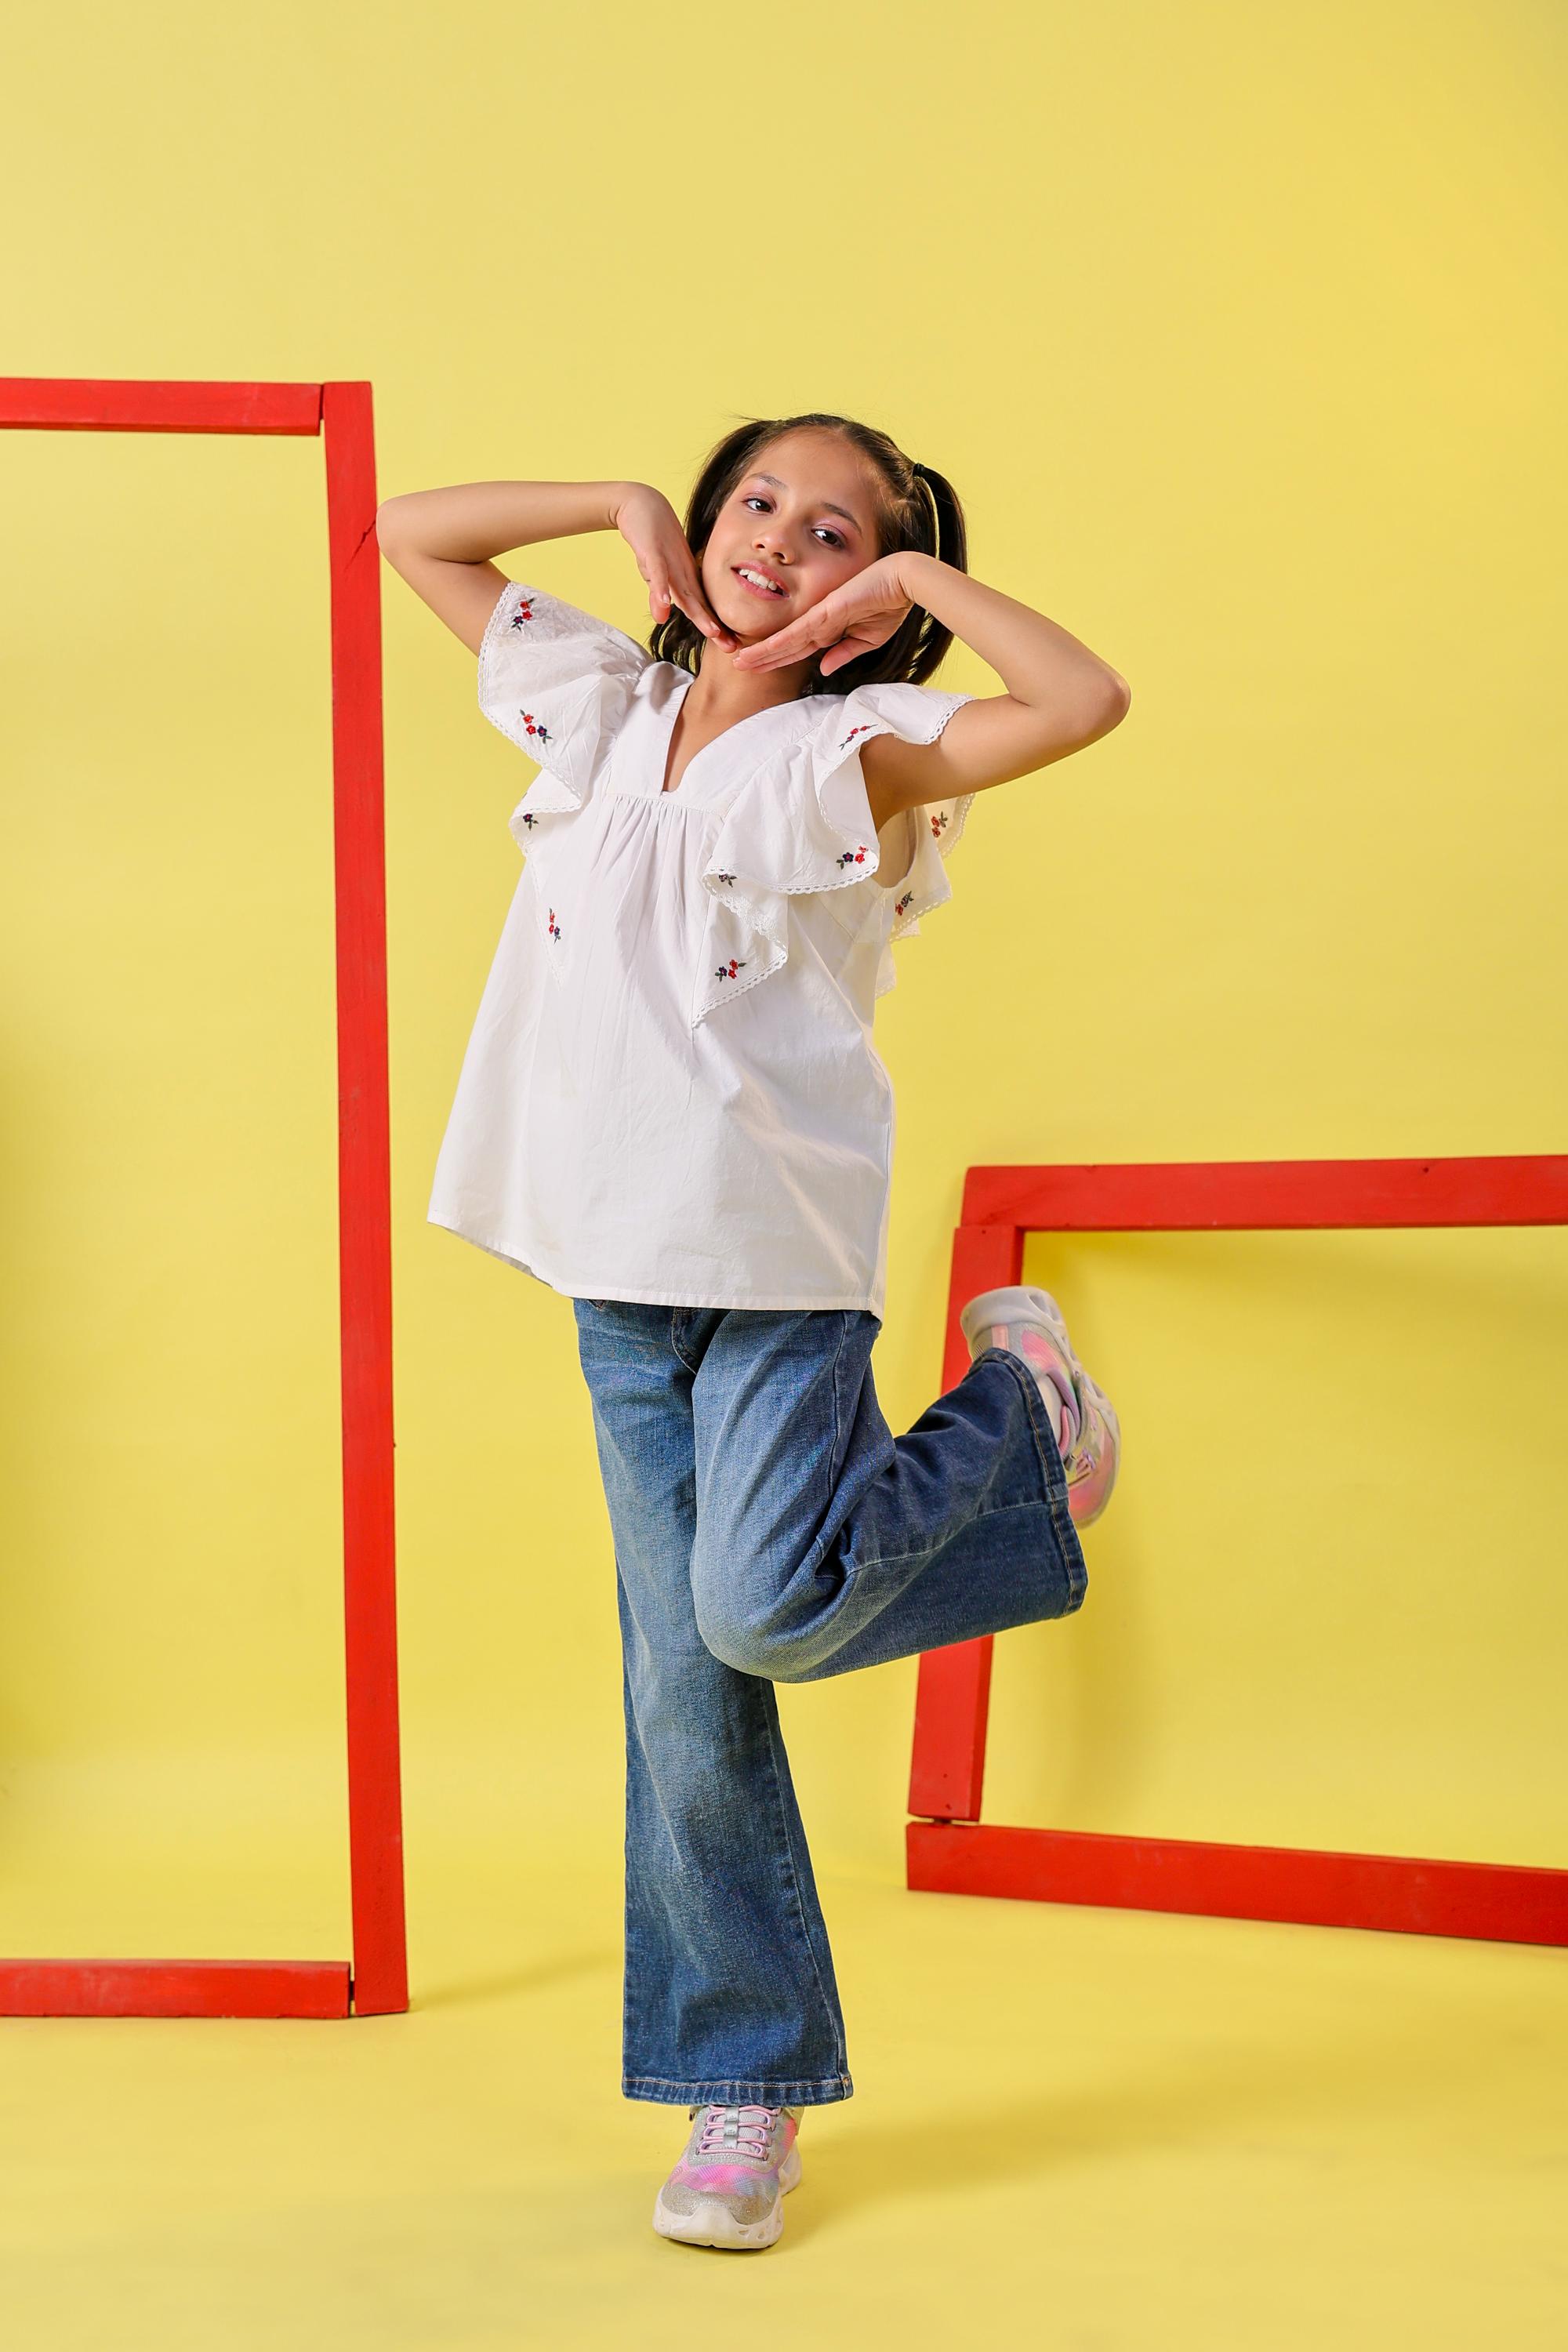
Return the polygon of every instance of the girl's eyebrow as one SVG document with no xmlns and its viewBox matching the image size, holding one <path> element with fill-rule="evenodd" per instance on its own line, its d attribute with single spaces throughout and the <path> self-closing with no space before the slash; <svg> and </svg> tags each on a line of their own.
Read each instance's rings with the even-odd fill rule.
<svg viewBox="0 0 1568 2352">
<path fill-rule="evenodd" d="M 863 528 L 855 516 L 846 509 L 829 501 L 824 500 L 818 502 L 826 511 L 830 511 L 849 522 L 858 531 Z M 782 489 L 786 489 L 789 486 L 777 478 L 763 472 L 758 472 L 748 478 L 762 480 Z"/>
</svg>

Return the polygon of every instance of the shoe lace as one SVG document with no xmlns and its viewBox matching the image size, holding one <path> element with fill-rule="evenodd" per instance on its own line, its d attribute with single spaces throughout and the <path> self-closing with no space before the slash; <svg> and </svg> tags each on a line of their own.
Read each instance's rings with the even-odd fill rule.
<svg viewBox="0 0 1568 2352">
<path fill-rule="evenodd" d="M 707 2105 L 695 2153 L 701 2157 L 721 2152 L 736 2153 L 760 2159 L 767 2156 L 773 2132 L 783 2108 L 761 2105 Z"/>
</svg>

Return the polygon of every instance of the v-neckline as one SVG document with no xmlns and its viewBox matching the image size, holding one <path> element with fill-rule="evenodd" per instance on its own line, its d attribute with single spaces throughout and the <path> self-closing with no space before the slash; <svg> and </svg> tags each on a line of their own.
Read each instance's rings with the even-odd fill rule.
<svg viewBox="0 0 1568 2352">
<path fill-rule="evenodd" d="M 774 717 L 781 712 L 794 710 L 813 698 L 799 697 L 750 712 L 700 746 L 687 760 L 679 782 L 671 788 L 668 782 L 677 722 L 696 680 L 691 673 L 683 673 L 684 683 L 670 699 L 663 717 L 659 739 L 660 755 L 658 763 L 659 784 L 657 796 L 664 800 L 678 799 L 684 793 L 694 766 L 758 719 Z"/>
</svg>

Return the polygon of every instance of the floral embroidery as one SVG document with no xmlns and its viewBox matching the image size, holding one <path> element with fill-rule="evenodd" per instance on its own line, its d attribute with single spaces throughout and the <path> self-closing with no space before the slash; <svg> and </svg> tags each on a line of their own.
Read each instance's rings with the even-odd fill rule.
<svg viewBox="0 0 1568 2352">
<path fill-rule="evenodd" d="M 731 958 L 716 969 L 714 976 L 722 980 L 735 977 L 738 971 L 748 960 Z"/>
<path fill-rule="evenodd" d="M 948 824 L 948 814 L 944 809 L 932 814 L 930 820 L 932 835 L 938 838 Z"/>
<path fill-rule="evenodd" d="M 552 940 L 559 940 L 562 935 L 561 927 L 557 920 L 554 908 L 551 908 L 549 911 L 548 925 L 550 935 Z"/>
<path fill-rule="evenodd" d="M 550 731 L 542 722 L 538 720 L 525 709 L 520 709 L 520 715 L 529 735 L 542 743 L 547 743 L 553 740 Z"/>
<path fill-rule="evenodd" d="M 716 878 L 724 884 L 731 884 L 737 879 L 735 872 L 716 871 Z"/>
<path fill-rule="evenodd" d="M 531 812 L 520 811 L 521 821 L 527 826 L 531 827 L 538 821 L 535 814 Z"/>
<path fill-rule="evenodd" d="M 867 845 L 859 845 L 854 850 L 838 853 L 835 861 L 840 867 L 851 863 L 863 863 L 868 854 Z"/>
<path fill-rule="evenodd" d="M 535 617 L 531 603 L 524 597 L 514 611 L 510 625 L 515 630 L 524 624 L 530 622 Z"/>
<path fill-rule="evenodd" d="M 900 916 L 910 904 L 915 894 L 912 887 L 903 894 L 895 903 L 895 916 Z"/>
<path fill-rule="evenodd" d="M 858 735 L 873 730 L 873 722 L 864 722 L 853 728 L 838 745 L 840 751 L 847 749 L 849 743 L 853 741 Z"/>
</svg>

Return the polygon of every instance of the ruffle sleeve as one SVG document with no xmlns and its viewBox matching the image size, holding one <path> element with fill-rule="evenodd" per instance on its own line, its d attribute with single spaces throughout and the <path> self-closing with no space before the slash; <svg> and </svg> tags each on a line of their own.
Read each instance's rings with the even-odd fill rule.
<svg viewBox="0 0 1568 2352">
<path fill-rule="evenodd" d="M 539 818 L 574 812 L 587 797 L 633 700 L 638 678 L 653 658 L 647 649 L 616 627 L 540 589 L 512 581 L 499 597 L 483 634 L 478 661 L 478 697 L 480 712 L 541 769 L 509 823 L 509 828 L 525 851 Z"/>
<path fill-rule="evenodd" d="M 693 996 L 692 1024 L 781 968 L 788 959 L 788 897 L 852 888 L 876 875 L 881 857 L 860 761 L 861 747 L 877 734 L 890 733 L 917 745 L 935 741 L 956 709 L 974 697 L 894 681 L 864 686 L 832 700 L 820 720 L 740 789 L 716 830 L 701 877 L 709 898 L 703 961 Z M 912 856 L 899 888 L 875 988 L 879 996 L 894 983 L 890 940 L 917 931 L 920 919 L 952 896 L 945 863 L 962 833 L 973 793 L 909 811 L 916 833 Z M 872 902 L 863 920 L 883 919 L 884 907 Z"/>
</svg>

